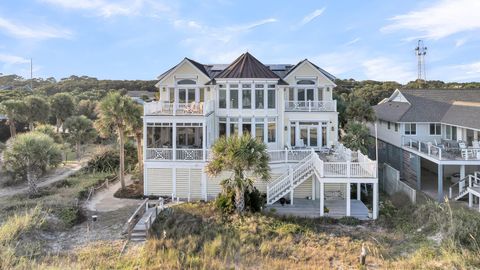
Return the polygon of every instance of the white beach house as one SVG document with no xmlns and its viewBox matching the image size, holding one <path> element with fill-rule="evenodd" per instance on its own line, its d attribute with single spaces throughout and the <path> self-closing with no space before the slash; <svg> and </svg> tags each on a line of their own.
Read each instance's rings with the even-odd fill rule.
<svg viewBox="0 0 480 270">
<path fill-rule="evenodd" d="M 284 208 L 294 212 L 302 205 L 309 209 L 305 214 L 311 216 L 355 216 L 361 218 L 377 218 L 378 192 L 377 163 L 361 153 L 351 151 L 338 143 L 338 115 L 332 93 L 335 86 L 334 77 L 306 59 L 295 65 L 283 64 L 264 65 L 249 53 L 244 53 L 231 64 L 206 65 L 186 58 L 159 76 L 157 85 L 160 96 L 159 101 L 145 103 L 144 108 L 144 133 L 145 195 L 158 195 L 189 200 L 209 200 L 215 198 L 221 190 L 219 183 L 226 176 L 210 177 L 203 170 L 209 158 L 209 149 L 218 137 L 248 133 L 262 141 L 268 146 L 272 178 L 268 184 L 257 180 L 254 185 L 267 195 L 267 204 L 275 206 L 281 197 L 288 198 L 296 208 Z M 368 203 L 362 202 L 362 191 L 368 199 Z M 351 197 L 354 188 L 358 191 Z"/>
</svg>

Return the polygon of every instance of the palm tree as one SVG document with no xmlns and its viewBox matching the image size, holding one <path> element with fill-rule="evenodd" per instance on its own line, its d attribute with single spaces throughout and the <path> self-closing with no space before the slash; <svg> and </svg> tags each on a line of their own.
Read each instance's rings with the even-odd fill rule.
<svg viewBox="0 0 480 270">
<path fill-rule="evenodd" d="M 354 121 L 347 124 L 346 129 L 346 135 L 342 139 L 344 145 L 349 148 L 355 151 L 359 149 L 362 153 L 367 154 L 368 152 L 368 147 L 372 145 L 373 143 L 370 133 L 368 129 L 364 124 L 359 122 Z"/>
<path fill-rule="evenodd" d="M 10 135 L 12 138 L 16 136 L 16 123 L 19 122 L 23 122 L 27 120 L 27 119 L 26 115 L 28 110 L 26 105 L 24 101 L 18 100 L 4 100 L 0 105 L 0 113 L 6 115 L 7 119 L 7 124 L 9 125 L 10 131 Z"/>
<path fill-rule="evenodd" d="M 135 104 L 133 110 L 133 114 L 131 120 L 128 124 L 128 129 L 129 133 L 133 135 L 135 139 L 137 146 L 136 145 L 137 151 L 137 156 L 139 168 L 139 171 L 142 176 L 142 180 L 143 178 L 143 149 L 142 145 L 143 131 L 143 107 L 139 104 Z"/>
<path fill-rule="evenodd" d="M 267 151 L 266 145 L 247 134 L 248 135 L 238 136 L 234 135 L 229 137 L 222 137 L 216 141 L 212 148 L 213 159 L 207 164 L 206 169 L 207 173 L 212 176 L 216 176 L 223 171 L 233 172 L 230 178 L 225 179 L 221 183 L 224 192 L 230 189 L 235 191 L 235 206 L 238 213 L 243 212 L 245 207 L 244 192 L 253 186 L 253 180 L 246 176 L 246 172 L 252 172 L 252 176 L 257 176 L 262 180 L 267 181 L 270 177 L 270 168 L 268 164 L 269 158 Z"/>
<path fill-rule="evenodd" d="M 123 96 L 117 92 L 110 92 L 106 97 L 101 100 L 98 108 L 99 112 L 98 119 L 95 123 L 95 127 L 103 137 L 107 137 L 116 132 L 119 144 L 120 161 L 119 172 L 119 178 L 123 190 L 125 187 L 124 175 L 125 165 L 125 153 L 124 149 L 125 141 L 125 134 L 129 125 L 135 116 L 135 104 L 133 100 L 127 96 Z"/>
</svg>

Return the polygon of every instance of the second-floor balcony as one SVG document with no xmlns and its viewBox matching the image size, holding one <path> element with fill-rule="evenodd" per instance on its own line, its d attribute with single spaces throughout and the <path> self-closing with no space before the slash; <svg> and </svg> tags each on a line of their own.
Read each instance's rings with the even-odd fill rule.
<svg viewBox="0 0 480 270">
<path fill-rule="evenodd" d="M 290 112 L 336 112 L 336 106 L 337 108 L 336 100 L 326 101 L 313 101 L 310 100 L 306 101 L 285 101 L 285 111 Z"/>
<path fill-rule="evenodd" d="M 472 142 L 472 145 L 467 145 L 467 143 L 462 141 L 440 140 L 442 141 L 430 141 L 426 140 L 424 141 L 412 138 L 403 137 L 402 145 L 403 147 L 428 156 L 436 160 L 441 161 L 450 161 L 469 160 L 480 161 L 480 147 L 478 141 Z"/>
<path fill-rule="evenodd" d="M 214 104 L 213 100 L 203 102 L 196 102 L 182 103 L 162 101 L 157 101 L 149 102 L 144 104 L 144 115 L 170 115 L 174 116 L 179 115 L 207 115 L 214 111 Z"/>
</svg>

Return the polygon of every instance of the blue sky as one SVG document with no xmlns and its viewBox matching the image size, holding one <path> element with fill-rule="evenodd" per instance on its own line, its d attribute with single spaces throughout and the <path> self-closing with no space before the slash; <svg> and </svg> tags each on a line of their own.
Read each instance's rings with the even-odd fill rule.
<svg viewBox="0 0 480 270">
<path fill-rule="evenodd" d="M 0 0 L 0 73 L 28 75 L 30 57 L 34 59 L 34 76 L 62 78 L 73 74 L 93 76 L 104 79 L 152 79 L 185 57 L 189 57 L 203 63 L 229 63 L 246 50 L 265 63 L 296 63 L 306 57 L 339 78 L 409 81 L 416 79 L 416 61 L 414 50 L 418 38 L 422 38 L 428 48 L 427 61 L 427 78 L 448 81 L 480 81 L 480 0 L 390 1 L 277 1 L 193 0 L 189 1 L 139 0 L 122 1 L 104 0 Z"/>
</svg>

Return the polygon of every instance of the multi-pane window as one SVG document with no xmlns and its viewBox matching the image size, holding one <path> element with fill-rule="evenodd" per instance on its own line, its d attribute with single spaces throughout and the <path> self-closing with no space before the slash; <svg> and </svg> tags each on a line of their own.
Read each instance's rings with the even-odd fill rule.
<svg viewBox="0 0 480 270">
<path fill-rule="evenodd" d="M 242 84 L 242 108 L 245 109 L 251 109 L 251 84 Z"/>
<path fill-rule="evenodd" d="M 441 135 L 441 124 L 437 123 L 431 123 L 430 126 L 430 135 Z"/>
<path fill-rule="evenodd" d="M 226 118 L 219 118 L 219 136 L 221 137 L 223 136 L 227 136 L 227 125 Z"/>
<path fill-rule="evenodd" d="M 453 140 L 457 140 L 457 128 L 453 126 L 447 125 L 446 126 L 446 139 Z"/>
<path fill-rule="evenodd" d="M 230 108 L 233 109 L 238 109 L 239 97 L 238 84 L 230 84 Z"/>
<path fill-rule="evenodd" d="M 269 143 L 277 141 L 276 140 L 276 123 L 275 118 L 268 118 L 268 131 L 267 135 L 268 137 L 268 141 Z"/>
<path fill-rule="evenodd" d="M 405 135 L 416 135 L 416 124 L 412 123 L 409 123 L 405 124 Z"/>
<path fill-rule="evenodd" d="M 264 109 L 264 89 L 255 89 L 255 109 Z"/>
<path fill-rule="evenodd" d="M 268 102 L 268 108 L 270 109 L 274 109 L 276 104 L 276 93 L 275 89 L 268 89 L 268 96 L 267 94 Z"/>
<path fill-rule="evenodd" d="M 224 109 L 226 108 L 227 93 L 225 87 L 225 85 L 220 85 L 219 88 L 219 108 Z"/>
<path fill-rule="evenodd" d="M 399 126 L 399 124 L 397 123 L 395 123 L 395 132 L 398 132 Z"/>
<path fill-rule="evenodd" d="M 234 134 L 238 134 L 238 126 L 239 128 L 238 118 L 230 118 L 230 136 Z"/>
<path fill-rule="evenodd" d="M 264 118 L 255 118 L 255 137 L 262 142 L 264 141 Z"/>
</svg>

